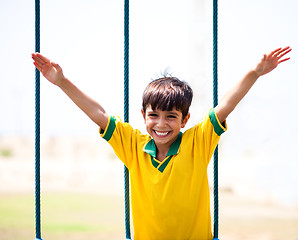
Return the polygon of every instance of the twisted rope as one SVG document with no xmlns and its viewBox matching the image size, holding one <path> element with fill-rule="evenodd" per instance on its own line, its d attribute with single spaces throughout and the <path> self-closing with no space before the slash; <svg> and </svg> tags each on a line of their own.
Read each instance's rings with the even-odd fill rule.
<svg viewBox="0 0 298 240">
<path fill-rule="evenodd" d="M 124 120 L 125 122 L 129 122 L 129 0 L 125 0 L 124 5 Z M 124 166 L 124 176 L 125 198 L 125 225 L 126 239 L 130 239 L 131 237 L 130 226 L 130 204 L 129 183 L 129 172 L 126 166 Z"/>
<path fill-rule="evenodd" d="M 216 107 L 218 104 L 218 0 L 213 0 L 213 107 Z M 218 237 L 218 211 L 219 207 L 218 194 L 218 146 L 217 146 L 214 153 L 214 165 L 213 169 L 214 173 L 214 191 L 213 189 L 214 197 L 214 240 L 219 238 Z"/>
<path fill-rule="evenodd" d="M 36 240 L 41 238 L 41 234 L 40 199 L 40 72 L 35 68 L 35 220 L 36 236 Z M 35 52 L 40 52 L 40 4 L 39 0 L 35 0 Z"/>
</svg>

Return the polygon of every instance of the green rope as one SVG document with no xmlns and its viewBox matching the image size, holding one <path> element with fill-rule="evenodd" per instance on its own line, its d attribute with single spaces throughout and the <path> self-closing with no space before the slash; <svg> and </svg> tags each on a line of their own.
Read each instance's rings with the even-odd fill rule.
<svg viewBox="0 0 298 240">
<path fill-rule="evenodd" d="M 213 107 L 216 107 L 218 104 L 218 2 L 217 0 L 213 0 Z M 214 191 L 213 189 L 214 197 L 214 240 L 218 239 L 218 211 L 219 207 L 218 196 L 218 146 L 217 146 L 214 153 L 214 165 L 213 169 L 214 173 Z"/>
<path fill-rule="evenodd" d="M 36 240 L 41 239 L 41 224 L 40 215 L 41 217 L 40 210 L 40 72 L 35 68 L 35 220 L 36 236 Z M 35 0 L 35 52 L 40 52 L 40 4 L 39 0 Z"/>
<path fill-rule="evenodd" d="M 124 5 L 124 120 L 125 122 L 129 122 L 129 0 L 125 0 Z M 125 223 L 126 239 L 130 239 L 131 237 L 130 226 L 130 204 L 129 183 L 129 172 L 126 166 L 124 166 L 124 175 L 125 197 Z"/>
</svg>

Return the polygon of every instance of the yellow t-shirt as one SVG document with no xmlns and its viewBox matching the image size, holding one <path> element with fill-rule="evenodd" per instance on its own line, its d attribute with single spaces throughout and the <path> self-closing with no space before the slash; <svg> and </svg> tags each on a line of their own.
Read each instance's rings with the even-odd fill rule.
<svg viewBox="0 0 298 240">
<path fill-rule="evenodd" d="M 215 112 L 212 108 L 202 122 L 180 134 L 170 148 L 166 158 L 160 163 L 156 158 L 156 147 L 152 138 L 148 135 L 141 134 L 140 131 L 134 129 L 127 123 L 123 123 L 110 116 L 108 125 L 101 136 L 108 141 L 121 161 L 126 165 L 130 172 L 131 186 L 131 195 L 134 236 L 134 240 L 176 240 L 189 239 L 203 240 L 212 239 L 210 208 L 210 197 L 207 173 L 207 167 L 221 135 L 226 129 L 218 120 Z"/>
</svg>

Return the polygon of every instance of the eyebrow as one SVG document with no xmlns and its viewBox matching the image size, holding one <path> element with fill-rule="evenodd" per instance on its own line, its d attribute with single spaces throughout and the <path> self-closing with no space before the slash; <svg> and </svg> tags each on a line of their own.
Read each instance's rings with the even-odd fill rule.
<svg viewBox="0 0 298 240">
<path fill-rule="evenodd" d="M 174 116 L 179 116 L 179 114 L 177 112 L 173 111 L 166 111 L 164 111 L 169 113 L 167 114 L 176 115 Z M 153 109 L 149 110 L 148 109 L 147 113 L 154 113 L 158 112 L 158 109 L 152 110 Z M 162 111 L 164 110 L 159 110 Z"/>
<path fill-rule="evenodd" d="M 179 114 L 175 112 L 169 111 L 169 114 L 177 116 L 179 116 Z"/>
</svg>

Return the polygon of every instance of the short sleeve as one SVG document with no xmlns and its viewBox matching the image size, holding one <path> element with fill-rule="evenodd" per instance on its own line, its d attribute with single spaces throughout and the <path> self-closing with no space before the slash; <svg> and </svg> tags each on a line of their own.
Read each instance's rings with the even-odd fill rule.
<svg viewBox="0 0 298 240">
<path fill-rule="evenodd" d="M 203 121 L 195 127 L 195 135 L 194 140 L 196 145 L 200 150 L 200 154 L 203 158 L 206 164 L 208 165 L 215 149 L 219 141 L 221 135 L 227 130 L 226 123 L 225 121 L 223 124 L 220 123 L 218 118 L 214 109 L 212 109 L 206 114 L 205 115 Z"/>
<path fill-rule="evenodd" d="M 209 118 L 213 126 L 215 133 L 219 136 L 227 130 L 226 123 L 226 121 L 225 121 L 222 123 L 221 124 L 214 109 L 211 109 L 209 112 Z"/>
<path fill-rule="evenodd" d="M 105 130 L 99 129 L 101 137 L 107 141 L 112 147 L 118 158 L 129 168 L 133 160 L 137 158 L 138 149 L 142 149 L 141 144 L 142 142 L 146 141 L 146 137 L 140 133 L 138 129 L 133 129 L 129 123 L 123 123 L 119 117 L 114 117 L 110 116 L 107 126 Z"/>
<path fill-rule="evenodd" d="M 101 129 L 100 127 L 99 132 L 101 136 L 101 137 L 107 141 L 111 140 L 109 139 L 111 138 L 116 126 L 116 119 L 113 117 L 109 117 L 109 120 L 107 125 L 105 129 L 106 130 Z"/>
</svg>

